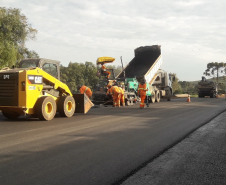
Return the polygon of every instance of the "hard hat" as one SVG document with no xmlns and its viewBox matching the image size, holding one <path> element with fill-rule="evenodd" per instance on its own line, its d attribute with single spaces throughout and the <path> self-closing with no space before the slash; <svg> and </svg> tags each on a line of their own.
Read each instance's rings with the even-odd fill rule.
<svg viewBox="0 0 226 185">
<path fill-rule="evenodd" d="M 143 86 L 146 82 L 145 78 L 142 78 L 141 81 L 141 83 Z"/>
</svg>

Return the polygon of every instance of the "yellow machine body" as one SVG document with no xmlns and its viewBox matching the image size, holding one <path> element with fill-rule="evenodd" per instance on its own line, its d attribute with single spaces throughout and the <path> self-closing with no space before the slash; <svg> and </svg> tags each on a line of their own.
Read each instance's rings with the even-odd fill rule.
<svg viewBox="0 0 226 185">
<path fill-rule="evenodd" d="M 110 57 L 99 57 L 96 62 L 97 66 L 99 64 L 112 63 L 115 59 L 116 58 Z"/>
<path fill-rule="evenodd" d="M 79 112 L 77 105 L 82 109 L 87 108 L 82 112 L 86 113 L 93 106 L 92 102 L 85 101 L 83 96 L 81 96 L 82 100 L 80 101 L 78 98 L 75 100 L 73 95 L 67 85 L 60 81 L 59 63 L 60 62 L 46 59 L 23 59 L 20 64 L 20 68 L 13 69 L 7 68 L 3 68 L 0 72 L 0 109 L 3 115 L 9 119 L 14 119 L 22 115 L 36 115 L 39 119 L 44 120 L 51 120 L 55 115 L 58 111 L 60 115 L 64 117 L 71 117 L 75 112 Z M 37 67 L 32 67 L 35 65 Z M 85 103 L 87 105 L 82 105 Z"/>
<path fill-rule="evenodd" d="M 23 114 L 35 114 L 34 109 L 37 99 L 43 96 L 49 96 L 53 97 L 56 101 L 60 97 L 53 96 L 55 95 L 48 94 L 48 92 L 43 93 L 43 81 L 47 81 L 51 84 L 52 84 L 54 89 L 61 89 L 62 92 L 66 95 L 68 95 L 73 96 L 70 90 L 67 85 L 58 80 L 54 77 L 48 74 L 48 73 L 37 67 L 38 68 L 28 69 L 18 71 L 18 106 L 0 106 L 0 110 L 9 110 L 15 112 L 17 112 Z M 7 76 L 4 78 L 9 78 L 10 81 L 10 76 L 11 72 L 10 70 L 6 70 Z M 6 83 L 7 79 L 5 79 Z"/>
</svg>

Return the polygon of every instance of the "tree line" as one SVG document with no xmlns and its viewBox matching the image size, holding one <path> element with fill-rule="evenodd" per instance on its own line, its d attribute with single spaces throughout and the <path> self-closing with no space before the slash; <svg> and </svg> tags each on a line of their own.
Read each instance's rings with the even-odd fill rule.
<svg viewBox="0 0 226 185">
<path fill-rule="evenodd" d="M 4 67 L 10 67 L 14 65 L 22 59 L 29 58 L 39 58 L 38 53 L 34 51 L 27 48 L 25 43 L 29 40 L 34 40 L 38 31 L 34 28 L 31 25 L 28 21 L 27 17 L 21 13 L 21 10 L 16 8 L 10 8 L 0 7 L 0 70 Z M 78 86 L 84 84 L 88 86 L 93 90 L 98 81 L 98 77 L 96 75 L 98 69 L 92 62 L 78 63 L 72 63 L 71 61 L 67 67 L 60 65 L 61 75 L 61 80 L 69 86 L 72 91 L 76 91 Z M 207 64 L 207 68 L 204 72 L 203 75 L 210 77 L 218 83 L 218 88 L 225 90 L 225 85 L 224 80 L 218 81 L 225 76 L 226 70 L 226 63 L 220 62 L 213 62 Z M 183 93 L 197 94 L 198 90 L 197 83 L 190 82 L 184 81 L 179 81 L 179 80 L 174 73 L 175 77 L 173 83 L 173 92 L 178 94 Z M 121 66 L 108 65 L 108 68 L 113 68 L 115 71 L 115 77 L 122 70 Z"/>
<path fill-rule="evenodd" d="M 226 80 L 225 76 L 226 74 L 226 63 L 222 62 L 212 62 L 207 64 L 207 68 L 206 69 L 202 74 L 210 79 L 207 80 L 216 82 L 218 87 L 218 93 L 225 93 L 226 84 L 225 80 Z M 179 79 L 177 77 L 176 79 L 173 83 L 173 89 L 175 94 L 182 94 L 184 93 L 195 94 L 193 95 L 198 94 L 198 83 L 199 81 L 190 82 L 186 81 L 179 81 Z M 201 77 L 200 80 L 201 82 Z"/>
<path fill-rule="evenodd" d="M 10 66 L 14 65 L 17 61 L 19 61 L 24 58 L 39 58 L 39 56 L 35 51 L 31 51 L 27 48 L 26 47 L 25 42 L 30 39 L 33 40 L 36 36 L 37 30 L 32 27 L 31 24 L 30 25 L 26 16 L 22 14 L 20 10 L 15 8 L 10 8 L 0 7 L 0 68 L 2 68 L 6 66 Z"/>
<path fill-rule="evenodd" d="M 28 21 L 28 18 L 23 14 L 22 14 L 20 9 L 14 8 L 10 8 L 0 7 L 0 69 L 7 67 L 11 67 L 17 64 L 21 59 L 32 58 L 39 58 L 38 53 L 32 50 L 29 50 L 26 46 L 26 41 L 30 40 L 34 40 L 38 31 L 34 28 L 31 25 Z M 81 63 L 72 63 L 71 61 L 67 67 L 60 65 L 61 76 L 61 80 L 67 84 L 72 91 L 76 91 L 78 85 L 86 85 L 93 89 L 99 78 L 96 75 L 98 69 L 93 63 L 89 62 L 85 62 L 85 64 Z M 120 72 L 119 67 L 112 65 L 107 66 L 115 69 L 116 74 Z"/>
<path fill-rule="evenodd" d="M 76 92 L 78 91 L 77 87 L 83 85 L 85 85 L 89 87 L 93 90 L 95 89 L 95 87 L 99 80 L 99 77 L 97 77 L 97 73 L 99 69 L 100 71 L 100 67 L 95 66 L 92 62 L 78 63 L 75 62 L 75 63 L 70 62 L 67 67 L 65 67 L 61 65 L 60 67 L 61 77 L 61 81 L 67 84 L 68 86 L 72 92 Z M 117 76 L 121 70 L 121 67 L 119 66 L 116 67 L 115 65 L 107 65 L 108 68 L 114 69 L 115 75 Z"/>
</svg>

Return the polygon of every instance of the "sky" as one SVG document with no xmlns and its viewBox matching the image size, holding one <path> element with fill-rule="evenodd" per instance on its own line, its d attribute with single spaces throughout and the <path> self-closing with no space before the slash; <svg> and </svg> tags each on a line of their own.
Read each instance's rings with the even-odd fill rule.
<svg viewBox="0 0 226 185">
<path fill-rule="evenodd" d="M 163 64 L 161 68 L 166 71 L 177 74 L 180 81 L 189 81 L 200 80 L 209 62 L 226 62 L 226 1 L 222 0 L 134 0 L 37 0 L 0 0 L 0 6 L 8 8 L 18 8 L 27 18 L 32 27 L 38 30 L 35 40 L 30 40 L 26 42 L 26 47 L 37 52 L 41 58 L 51 59 L 60 61 L 62 65 L 67 66 L 71 62 L 85 63 L 86 61 L 96 63 L 97 57 L 107 56 L 115 58 L 114 65 L 121 65 L 120 57 L 121 55 L 125 67 L 134 57 L 134 49 L 141 46 L 161 45 L 161 49 Z"/>
</svg>

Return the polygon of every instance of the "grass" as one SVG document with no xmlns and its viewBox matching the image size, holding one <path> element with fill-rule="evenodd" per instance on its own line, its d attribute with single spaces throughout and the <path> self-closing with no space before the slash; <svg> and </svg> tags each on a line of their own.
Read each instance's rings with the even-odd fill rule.
<svg viewBox="0 0 226 185">
<path fill-rule="evenodd" d="M 196 95 L 190 95 L 190 97 L 198 97 L 197 93 Z"/>
</svg>

